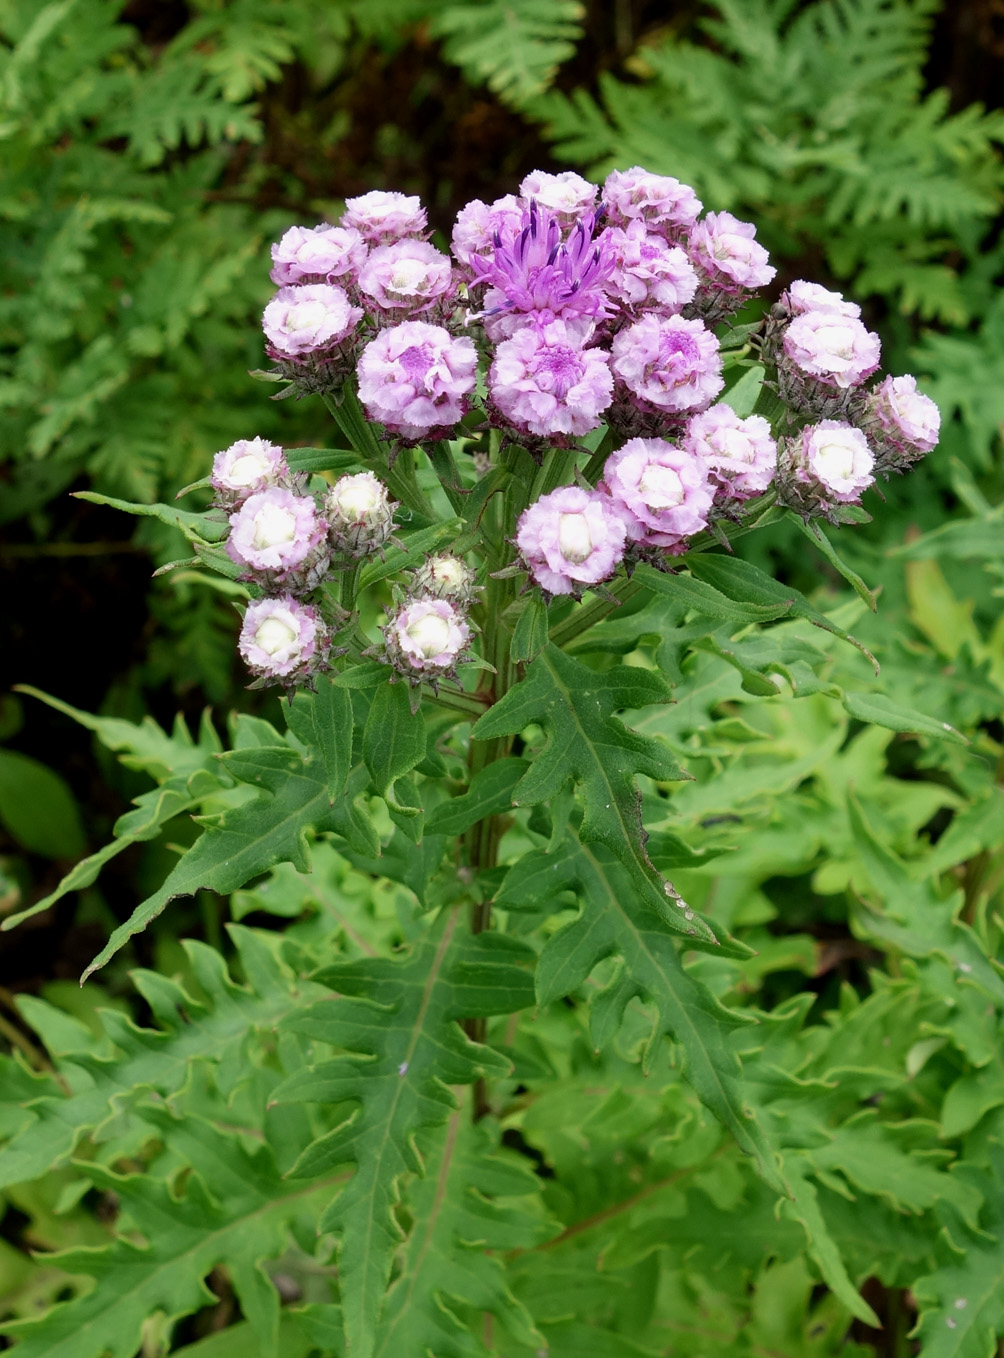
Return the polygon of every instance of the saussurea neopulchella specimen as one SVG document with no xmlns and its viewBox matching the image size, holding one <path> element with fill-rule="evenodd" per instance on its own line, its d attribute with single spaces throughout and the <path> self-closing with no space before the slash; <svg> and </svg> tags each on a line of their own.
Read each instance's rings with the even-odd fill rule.
<svg viewBox="0 0 1004 1358">
<path fill-rule="evenodd" d="M 452 1106 L 448 1086 L 474 1084 L 476 1117 L 492 1113 L 492 1082 L 508 1059 L 486 1044 L 486 1017 L 508 1010 L 491 991 L 492 961 L 537 969 L 537 998 L 555 998 L 624 946 L 597 925 L 555 967 L 553 944 L 574 925 L 538 936 L 519 912 L 547 873 L 555 900 L 602 883 L 639 933 L 696 950 L 741 953 L 719 924 L 692 909 L 648 856 L 637 775 L 661 787 L 686 776 L 663 742 L 628 728 L 616 714 L 669 700 L 669 680 L 612 631 L 605 652 L 582 647 L 591 629 L 663 600 L 682 630 L 696 614 L 742 625 L 797 615 L 845 635 L 801 596 L 735 556 L 734 541 L 789 514 L 835 568 L 843 568 L 821 525 L 862 521 L 861 495 L 880 477 L 906 470 L 937 443 L 939 412 L 910 376 L 878 378 L 879 343 L 854 304 L 814 282 L 794 281 L 759 319 L 738 319 L 776 275 L 752 225 L 703 208 L 690 187 L 634 167 L 594 185 L 574 173 L 528 175 L 518 196 L 468 204 L 457 217 L 450 254 L 433 243 L 418 199 L 382 190 L 349 200 L 339 224 L 292 228 L 271 248 L 277 293 L 262 317 L 269 369 L 255 375 L 285 395 L 323 400 L 337 428 L 336 449 L 281 449 L 253 435 L 218 453 L 206 483 L 215 493 L 197 544 L 199 559 L 247 589 L 238 644 L 254 686 L 281 685 L 288 700 L 289 744 L 225 756 L 236 780 L 255 786 L 259 852 L 249 849 L 241 805 L 210 825 L 165 883 L 112 938 L 96 967 L 174 897 L 204 887 L 230 892 L 282 859 L 307 866 L 307 835 L 325 835 L 376 874 L 386 845 L 372 823 L 373 798 L 381 798 L 397 852 L 423 860 L 414 893 L 433 921 L 412 958 L 427 957 L 431 987 L 457 937 L 469 940 L 469 980 L 456 979 L 452 1045 L 408 1106 L 415 1128 L 442 1125 Z M 672 978 L 654 1035 L 672 1031 L 695 1089 L 779 1194 L 793 1193 L 767 1135 L 744 1105 L 727 1013 L 669 949 Z M 391 1271 L 396 1239 L 388 1187 L 386 1231 L 358 1263 L 353 1213 L 371 1187 L 363 1149 L 337 1128 L 305 1154 L 305 1164 L 355 1164 L 355 1177 L 321 1222 L 341 1236 L 341 1308 L 351 1358 L 373 1352 L 373 1316 Z M 652 983 L 630 965 L 610 987 L 604 1022 L 611 1025 Z M 312 1092 L 300 1079 L 296 1098 L 339 1101 L 336 1062 Z M 416 1048 L 405 1048 L 394 1078 L 420 1080 Z M 389 1179 L 421 1165 L 406 1151 Z"/>
</svg>

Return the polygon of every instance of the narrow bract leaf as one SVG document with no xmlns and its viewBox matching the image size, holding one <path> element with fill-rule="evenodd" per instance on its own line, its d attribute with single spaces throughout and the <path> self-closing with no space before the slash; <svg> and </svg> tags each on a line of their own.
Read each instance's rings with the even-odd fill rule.
<svg viewBox="0 0 1004 1358">
<path fill-rule="evenodd" d="M 430 833 L 461 834 L 482 818 L 508 811 L 512 806 L 512 792 L 528 767 L 526 759 L 508 757 L 491 763 L 474 775 L 467 793 L 437 807 L 428 818 L 426 828 Z"/>
</svg>

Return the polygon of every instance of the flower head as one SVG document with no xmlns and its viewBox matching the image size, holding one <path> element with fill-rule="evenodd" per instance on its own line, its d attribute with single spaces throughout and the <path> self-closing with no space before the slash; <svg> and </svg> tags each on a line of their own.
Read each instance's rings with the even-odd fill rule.
<svg viewBox="0 0 1004 1358">
<path fill-rule="evenodd" d="M 717 338 L 700 321 L 679 316 L 663 317 L 648 314 L 614 336 L 611 366 L 615 375 L 643 407 L 674 414 L 704 409 L 723 388 L 722 363 Z"/>
<path fill-rule="evenodd" d="M 342 476 L 325 495 L 324 504 L 331 544 L 336 551 L 357 558 L 382 550 L 393 530 L 393 514 L 398 505 L 391 501 L 384 485 L 371 471 Z"/>
<path fill-rule="evenodd" d="M 490 311 L 533 315 L 543 322 L 556 318 L 595 317 L 607 315 L 611 308 L 603 289 L 615 262 L 604 232 L 594 240 L 595 216 L 590 213 L 576 222 L 567 240 L 563 240 L 559 219 L 534 203 L 523 213 L 521 229 L 510 241 L 498 233 L 491 257 L 472 254 L 468 262 L 475 275 L 474 282 L 486 284 L 497 291 Z"/>
<path fill-rule="evenodd" d="M 470 639 L 471 631 L 461 612 L 447 599 L 428 596 L 410 601 L 396 613 L 382 630 L 385 640 L 387 659 L 398 672 L 415 684 L 432 681 L 454 672 Z"/>
<path fill-rule="evenodd" d="M 716 488 L 709 478 L 709 470 L 703 460 L 688 450 L 659 439 L 633 438 L 608 458 L 604 467 L 602 484 L 616 510 L 624 520 L 628 536 L 632 541 L 655 546 L 672 546 L 706 528 Z"/>
<path fill-rule="evenodd" d="M 675 240 L 688 232 L 697 220 L 702 206 L 692 188 L 671 177 L 652 174 L 638 166 L 624 171 L 612 171 L 603 185 L 602 198 L 611 224 L 625 227 L 634 221 L 643 221 L 647 230 Z"/>
<path fill-rule="evenodd" d="M 445 436 L 467 412 L 469 395 L 476 384 L 477 354 L 472 341 L 466 337 L 453 338 L 444 328 L 417 321 L 410 321 L 383 330 L 363 349 L 358 366 L 359 395 L 369 416 L 405 439 L 414 440 Z"/>
<path fill-rule="evenodd" d="M 423 240 L 405 239 L 372 250 L 359 274 L 359 289 L 372 308 L 382 315 L 396 319 L 403 319 L 452 302 L 456 289 L 452 266 L 448 257 Z"/>
<path fill-rule="evenodd" d="M 252 494 L 278 484 L 291 474 L 282 449 L 261 438 L 239 440 L 214 456 L 211 483 L 217 494 L 217 503 L 235 509 Z"/>
<path fill-rule="evenodd" d="M 598 427 L 601 413 L 610 403 L 614 384 L 605 353 L 595 349 L 582 349 L 572 342 L 562 321 L 554 321 L 543 327 L 531 326 L 521 330 L 498 347 L 489 375 L 489 391 L 494 405 L 514 428 L 542 437 L 580 435 Z"/>
<path fill-rule="evenodd" d="M 328 639 L 323 625 L 315 609 L 299 602 L 290 595 L 274 598 L 266 598 L 249 604 L 245 613 L 238 644 L 240 653 L 253 672 L 263 680 L 285 681 L 289 685 L 308 679 L 323 659 Z"/>
<path fill-rule="evenodd" d="M 445 599 L 462 611 L 466 611 L 474 601 L 476 590 L 476 573 L 460 558 L 447 552 L 429 556 L 412 574 L 411 593 L 416 597 L 426 596 Z"/>
<path fill-rule="evenodd" d="M 736 297 L 745 291 L 762 287 L 772 280 L 777 270 L 769 264 L 768 251 L 755 240 L 756 229 L 752 224 L 738 220 L 728 212 L 710 212 L 691 231 L 688 243 L 689 256 L 708 288 Z"/>
<path fill-rule="evenodd" d="M 518 523 L 515 540 L 524 564 L 537 585 L 551 595 L 581 594 L 583 588 L 608 580 L 623 557 L 627 532 L 625 524 L 608 497 L 599 492 L 566 485 L 542 497 L 523 512 Z"/>
<path fill-rule="evenodd" d="M 868 425 L 876 443 L 881 469 L 906 468 L 937 445 L 940 431 L 940 411 L 933 400 L 917 390 L 916 378 L 912 374 L 899 377 L 887 376 L 871 395 Z"/>
<path fill-rule="evenodd" d="M 697 275 L 684 250 L 679 246 L 669 244 L 664 238 L 649 231 L 641 219 L 635 219 L 625 228 L 609 227 L 605 234 L 615 261 L 607 287 L 608 294 L 630 308 L 641 307 L 666 314 L 676 314 L 694 298 L 698 285 Z"/>
<path fill-rule="evenodd" d="M 380 245 L 406 237 L 419 235 L 427 229 L 427 215 L 417 196 L 410 196 L 394 191 L 374 190 L 360 196 L 346 199 L 346 208 L 342 218 L 342 225 L 356 229 L 366 242 L 372 245 Z"/>
<path fill-rule="evenodd" d="M 815 514 L 827 514 L 830 507 L 838 504 L 857 503 L 864 489 L 873 483 L 874 458 L 864 435 L 859 429 L 841 421 L 823 420 L 816 424 L 807 426 L 794 438 L 781 441 L 778 467 L 779 499 L 797 510 L 807 518 Z"/>
<path fill-rule="evenodd" d="M 728 498 L 745 500 L 766 490 L 774 479 L 778 451 L 768 421 L 759 415 L 741 418 L 727 404 L 718 404 L 690 418 L 684 439 L 684 447 L 707 464 L 715 483 Z"/>
<path fill-rule="evenodd" d="M 251 578 L 269 590 L 279 585 L 306 591 L 316 586 L 330 562 L 326 544 L 327 524 L 318 517 L 313 499 L 294 495 L 288 490 L 274 486 L 249 497 L 230 518 L 231 531 L 225 547 L 232 560 L 249 571 Z"/>
<path fill-rule="evenodd" d="M 275 359 L 294 362 L 302 359 L 333 354 L 350 335 L 364 315 L 361 308 L 352 305 L 342 288 L 326 284 L 307 284 L 300 286 L 281 287 L 266 307 L 262 318 L 269 355 Z"/>
<path fill-rule="evenodd" d="M 860 384 L 879 367 L 880 343 L 877 335 L 868 331 L 860 320 L 833 310 L 808 310 L 796 316 L 784 332 L 783 347 L 785 359 L 799 372 L 828 387 L 843 391 Z"/>
<path fill-rule="evenodd" d="M 351 228 L 320 225 L 312 229 L 299 226 L 291 227 L 271 249 L 273 265 L 270 275 L 273 282 L 279 286 L 321 282 L 352 281 L 367 256 L 367 247 L 359 232 Z"/>
<path fill-rule="evenodd" d="M 795 280 L 789 287 L 783 297 L 792 315 L 800 315 L 806 311 L 829 312 L 846 317 L 860 318 L 860 308 L 857 304 L 845 300 L 842 294 L 830 290 L 817 283 L 804 280 Z"/>
<path fill-rule="evenodd" d="M 491 256 L 495 248 L 497 236 L 500 242 L 511 241 L 521 228 L 524 206 L 514 195 L 507 195 L 486 205 L 482 200 L 472 200 L 458 213 L 452 235 L 452 248 L 454 256 L 463 267 L 469 267 L 471 255 Z"/>
<path fill-rule="evenodd" d="M 556 216 L 563 225 L 569 226 L 595 209 L 598 187 L 571 170 L 554 174 L 534 170 L 520 183 L 520 194 L 524 200 L 534 201 L 542 208 Z"/>
</svg>

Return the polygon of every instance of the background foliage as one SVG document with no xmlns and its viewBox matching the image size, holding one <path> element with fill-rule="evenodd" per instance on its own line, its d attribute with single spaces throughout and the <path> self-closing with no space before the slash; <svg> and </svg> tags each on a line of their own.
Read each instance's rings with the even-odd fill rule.
<svg viewBox="0 0 1004 1358">
<path fill-rule="evenodd" d="M 379 1354 L 746 1354 L 884 1354 L 989 1358 L 1003 1332 L 1001 982 L 999 975 L 1004 678 L 1001 403 L 1000 110 L 979 105 L 981 68 L 944 67 L 945 38 L 993 48 L 992 6 L 916 0 L 756 0 L 662 7 L 385 0 L 324 6 L 264 0 L 179 4 L 6 0 L 0 6 L 4 232 L 0 335 L 6 576 L 22 680 L 75 704 L 58 716 L 22 695 L 5 700 L 0 768 L 4 911 L 53 898 L 52 906 L 4 939 L 1 1290 L 12 1321 L 69 1302 L 20 1334 L 15 1350 L 29 1357 L 339 1353 L 338 1297 Z M 420 913 L 422 863 L 376 799 L 363 803 L 386 845 L 378 869 L 364 839 L 316 840 L 310 877 L 288 864 L 230 898 L 179 902 L 83 992 L 71 980 L 197 834 L 189 815 L 241 810 L 248 788 L 222 741 L 244 755 L 289 746 L 276 700 L 246 694 L 232 657 L 235 626 L 227 592 L 181 570 L 149 582 L 149 568 L 189 554 L 174 528 L 67 499 L 70 488 L 155 503 L 204 473 L 211 453 L 249 432 L 314 447 L 326 432 L 310 403 L 271 405 L 244 374 L 261 363 L 258 314 L 268 296 L 267 243 L 291 223 L 318 220 L 374 185 L 420 192 L 441 229 L 462 201 L 508 192 L 550 147 L 553 167 L 644 164 L 694 183 L 706 204 L 755 219 L 783 272 L 847 286 L 882 331 L 890 369 L 922 373 L 947 422 L 941 448 L 838 541 L 844 562 L 880 590 L 878 614 L 785 523 L 750 539 L 746 557 L 782 576 L 876 654 L 895 704 L 949 722 L 970 744 L 891 722 L 865 657 L 803 619 L 742 631 L 727 616 L 686 622 L 655 594 L 596 628 L 578 657 L 601 676 L 625 656 L 664 672 L 676 702 L 631 714 L 635 730 L 664 740 L 695 783 L 644 783 L 650 853 L 688 898 L 757 951 L 745 961 L 691 954 L 681 975 L 617 914 L 619 864 L 562 844 L 559 825 L 527 812 L 509 842 L 559 862 L 564 904 L 538 961 L 526 939 L 547 912 L 531 871 L 502 888 L 508 928 L 471 957 L 445 915 L 433 937 Z M 717 1120 L 668 1008 L 685 977 L 742 1018 L 728 1038 L 745 1103 L 776 1145 L 794 1198 L 782 1207 Z M 385 1139 L 372 1186 L 350 1173 L 358 1135 Z M 570 961 L 587 918 L 610 942 L 599 967 Z M 460 1046 L 453 1017 L 484 1003 L 487 1046 Z M 460 1107 L 449 1105 L 421 1053 L 448 1050 Z M 336 1280 L 335 1241 L 378 1234 L 373 1261 L 354 1255 Z M 471 1125 L 469 1085 L 492 1073 L 492 1116 Z M 376 1323 L 363 1317 L 391 1265 L 392 1286 Z M 365 1034 L 373 1004 L 393 1010 L 395 1023 Z"/>
</svg>

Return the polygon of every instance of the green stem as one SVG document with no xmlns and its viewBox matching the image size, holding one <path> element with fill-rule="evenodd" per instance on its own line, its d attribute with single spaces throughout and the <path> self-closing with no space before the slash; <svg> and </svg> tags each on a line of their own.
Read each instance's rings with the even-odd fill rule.
<svg viewBox="0 0 1004 1358">
<path fill-rule="evenodd" d="M 449 502 L 455 513 L 460 517 L 464 516 L 466 495 L 452 451 L 448 442 L 444 440 L 438 443 L 430 457 L 431 462 Z"/>
<path fill-rule="evenodd" d="M 322 396 L 323 402 L 349 444 L 368 468 L 378 473 L 394 497 L 419 517 L 429 522 L 435 522 L 435 512 L 416 483 L 411 453 L 401 453 L 393 467 L 388 465 L 388 454 L 377 438 L 353 390 L 346 385 L 341 403 L 337 403 L 328 395 Z"/>
<path fill-rule="evenodd" d="M 582 472 L 583 478 L 593 486 L 598 480 L 607 459 L 614 446 L 615 438 L 613 431 L 608 426 L 599 445 L 586 464 Z"/>
<path fill-rule="evenodd" d="M 561 647 L 607 617 L 619 607 L 637 595 L 644 587 L 636 580 L 620 577 L 605 587 L 614 596 L 613 600 L 597 596 L 587 604 L 575 610 L 550 630 L 549 639 L 552 644 Z"/>
<path fill-rule="evenodd" d="M 361 560 L 343 568 L 339 581 L 339 601 L 342 608 L 348 615 L 354 611 L 359 575 L 362 564 Z"/>
<path fill-rule="evenodd" d="M 531 503 L 548 494 L 566 482 L 569 469 L 574 457 L 574 450 L 552 448 L 546 455 L 534 479 L 529 499 Z"/>
</svg>

